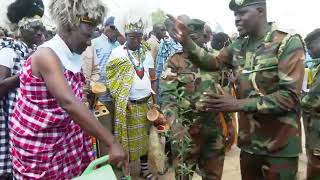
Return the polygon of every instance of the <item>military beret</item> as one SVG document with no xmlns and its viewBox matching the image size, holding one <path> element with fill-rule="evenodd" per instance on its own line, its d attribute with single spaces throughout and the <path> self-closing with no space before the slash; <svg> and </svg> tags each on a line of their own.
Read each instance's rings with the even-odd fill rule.
<svg viewBox="0 0 320 180">
<path fill-rule="evenodd" d="M 239 10 L 239 9 L 244 7 L 253 5 L 258 4 L 265 4 L 266 2 L 266 0 L 231 0 L 229 4 L 229 8 L 233 11 Z"/>
<path fill-rule="evenodd" d="M 306 44 L 309 44 L 315 40 L 317 40 L 320 36 L 320 28 L 318 28 L 314 30 L 308 34 L 304 40 L 305 40 Z"/>
<path fill-rule="evenodd" d="M 189 33 L 203 33 L 204 31 L 205 22 L 201 20 L 197 19 L 192 19 L 188 22 L 187 26 L 189 30 Z"/>
</svg>

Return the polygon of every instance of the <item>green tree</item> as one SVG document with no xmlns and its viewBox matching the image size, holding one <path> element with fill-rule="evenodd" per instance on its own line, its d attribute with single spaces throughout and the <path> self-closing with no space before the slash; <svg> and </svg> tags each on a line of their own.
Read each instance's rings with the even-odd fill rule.
<svg viewBox="0 0 320 180">
<path fill-rule="evenodd" d="M 164 23 L 165 19 L 167 18 L 166 15 L 166 14 L 163 10 L 159 9 L 157 10 L 151 14 L 152 18 L 152 23 L 153 25 L 158 24 Z"/>
</svg>

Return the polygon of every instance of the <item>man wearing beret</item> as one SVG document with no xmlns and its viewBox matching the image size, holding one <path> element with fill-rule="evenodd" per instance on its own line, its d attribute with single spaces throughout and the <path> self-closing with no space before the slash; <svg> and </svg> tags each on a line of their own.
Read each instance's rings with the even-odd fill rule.
<svg viewBox="0 0 320 180">
<path fill-rule="evenodd" d="M 176 179 L 191 179 L 197 164 L 202 172 L 203 179 L 220 180 L 222 175 L 224 161 L 225 149 L 227 142 L 225 141 L 228 135 L 223 133 L 223 126 L 220 120 L 221 115 L 225 122 L 228 122 L 227 126 L 231 127 L 234 131 L 232 124 L 231 117 L 213 112 L 204 112 L 197 108 L 202 92 L 216 92 L 217 84 L 219 81 L 218 77 L 212 72 L 201 71 L 198 67 L 194 65 L 190 59 L 193 58 L 186 52 L 174 54 L 168 61 L 167 68 L 162 74 L 160 81 L 161 103 L 161 109 L 167 119 L 173 122 L 172 131 L 172 148 L 173 160 L 176 172 Z M 206 35 L 204 31 L 205 22 L 198 19 L 191 19 L 188 23 L 189 34 L 192 40 L 200 47 L 204 47 L 206 40 Z M 232 143 L 233 138 L 231 137 L 228 143 Z"/>
<path fill-rule="evenodd" d="M 308 158 L 307 171 L 307 179 L 320 179 L 320 120 L 319 122 L 320 116 L 319 117 L 320 107 L 320 95 L 319 97 L 320 89 L 319 75 L 320 61 L 319 62 L 320 54 L 320 29 L 316 29 L 308 34 L 305 40 L 310 56 L 315 59 L 314 63 L 315 65 L 313 69 L 312 68 L 313 74 L 313 78 L 312 82 L 311 87 L 302 100 L 301 104 L 303 108 L 303 119 L 306 137 L 306 153 Z"/>
<path fill-rule="evenodd" d="M 222 95 L 216 94 L 206 94 L 206 98 L 203 102 L 205 111 L 210 112 L 239 112 L 239 130 L 238 145 L 241 149 L 240 160 L 242 179 L 247 180 L 267 179 L 271 180 L 276 179 L 287 180 L 296 179 L 296 175 L 298 168 L 298 157 L 301 150 L 301 128 L 300 120 L 301 114 L 300 101 L 299 99 L 303 80 L 304 68 L 303 62 L 305 57 L 305 52 L 300 35 L 293 34 L 280 30 L 272 23 L 268 23 L 266 11 L 266 0 L 231 0 L 229 7 L 234 12 L 235 18 L 235 23 L 241 37 L 225 48 L 217 55 L 212 54 L 195 44 L 188 34 L 188 28 L 181 22 L 170 16 L 176 25 L 174 37 L 180 42 L 191 57 L 191 61 L 199 66 L 203 69 L 215 71 L 225 68 L 232 69 L 236 76 L 235 78 L 237 99 L 226 93 Z"/>
</svg>

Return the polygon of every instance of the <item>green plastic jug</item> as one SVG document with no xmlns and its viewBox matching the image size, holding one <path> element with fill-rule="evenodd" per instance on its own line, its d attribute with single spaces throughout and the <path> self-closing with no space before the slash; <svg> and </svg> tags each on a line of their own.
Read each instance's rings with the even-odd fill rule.
<svg viewBox="0 0 320 180">
<path fill-rule="evenodd" d="M 82 175 L 78 177 L 73 179 L 74 180 L 117 180 L 116 175 L 115 175 L 111 166 L 112 165 L 107 164 L 102 166 L 98 168 L 95 168 L 99 165 L 101 165 L 108 162 L 109 158 L 109 156 L 104 156 L 102 157 L 97 159 L 91 162 L 89 165 L 82 174 Z"/>
</svg>

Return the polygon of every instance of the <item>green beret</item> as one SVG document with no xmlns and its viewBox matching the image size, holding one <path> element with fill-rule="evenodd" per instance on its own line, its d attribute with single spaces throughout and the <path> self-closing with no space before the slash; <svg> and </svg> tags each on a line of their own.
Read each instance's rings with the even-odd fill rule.
<svg viewBox="0 0 320 180">
<path fill-rule="evenodd" d="M 229 4 L 229 8 L 233 11 L 239 10 L 241 8 L 248 6 L 259 4 L 265 4 L 266 2 L 266 0 L 231 0 Z"/>
<path fill-rule="evenodd" d="M 201 20 L 197 19 L 192 19 L 188 22 L 187 26 L 189 30 L 189 33 L 203 33 L 204 31 L 205 22 Z"/>
</svg>

